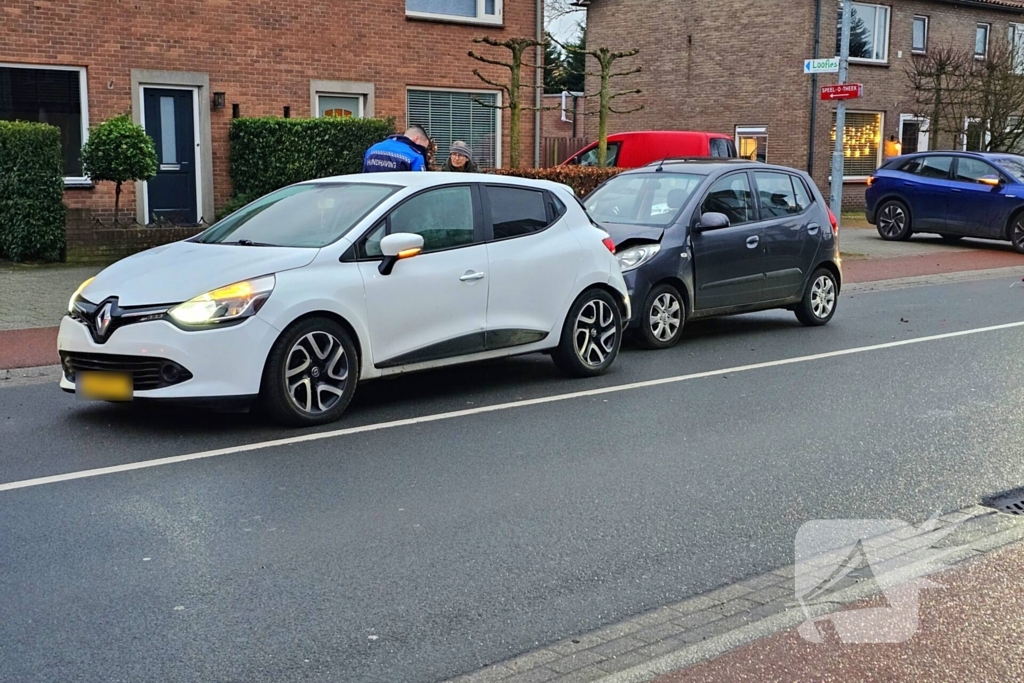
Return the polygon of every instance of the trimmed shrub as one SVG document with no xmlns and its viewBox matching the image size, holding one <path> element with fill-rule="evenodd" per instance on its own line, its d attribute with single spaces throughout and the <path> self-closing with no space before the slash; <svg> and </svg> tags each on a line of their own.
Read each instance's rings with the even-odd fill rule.
<svg viewBox="0 0 1024 683">
<path fill-rule="evenodd" d="M 534 179 L 547 180 L 567 185 L 573 188 L 579 198 L 584 197 L 606 180 L 625 170 L 620 168 L 605 168 L 578 166 L 571 165 L 537 169 L 496 169 L 490 172 L 501 175 L 508 175 Z"/>
<path fill-rule="evenodd" d="M 60 131 L 55 127 L 45 124 L 0 121 L 0 254 L 15 261 L 35 260 L 60 261 L 65 245 L 65 207 L 63 203 L 64 173 Z"/>
<path fill-rule="evenodd" d="M 95 127 L 92 131 L 82 151 L 82 163 L 85 174 L 95 181 L 109 181 L 115 183 L 115 223 L 118 219 L 122 183 L 150 179 L 157 174 L 157 155 L 153 141 L 142 127 L 136 124 L 126 115 L 119 115 Z"/>
<path fill-rule="evenodd" d="M 238 118 L 232 121 L 229 136 L 230 145 L 229 170 L 233 185 L 233 197 L 256 199 L 270 192 L 294 183 L 317 178 L 361 172 L 364 154 L 367 148 L 395 133 L 393 119 L 322 118 L 312 119 L 265 118 Z M 236 209 L 240 206 L 233 201 L 228 204 Z"/>
</svg>

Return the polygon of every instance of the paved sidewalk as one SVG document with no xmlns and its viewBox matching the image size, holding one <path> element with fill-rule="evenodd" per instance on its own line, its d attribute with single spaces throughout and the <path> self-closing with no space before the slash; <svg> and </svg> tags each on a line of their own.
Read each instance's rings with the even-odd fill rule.
<svg viewBox="0 0 1024 683">
<path fill-rule="evenodd" d="M 0 331 L 33 328 L 56 327 L 66 313 L 70 296 L 84 280 L 97 274 L 103 268 L 99 266 L 68 266 L 58 265 L 36 266 L 0 263 Z"/>
<path fill-rule="evenodd" d="M 715 659 L 657 679 L 659 683 L 762 683 L 798 681 L 1024 681 L 1024 582 L 1020 569 L 1024 561 L 1024 544 L 1018 544 L 994 555 L 969 562 L 964 566 L 930 578 L 941 586 L 921 592 L 919 617 L 920 631 L 907 642 L 891 644 L 843 644 L 833 631 L 827 632 L 825 642 L 817 644 L 806 641 L 793 629 L 768 637 Z M 879 596 L 849 606 L 848 610 L 885 607 L 885 601 Z"/>
<path fill-rule="evenodd" d="M 913 565 L 934 558 L 934 546 L 946 553 L 941 562 L 954 568 L 928 578 L 946 589 L 926 588 L 920 592 L 925 609 L 918 638 L 898 645 L 841 645 L 832 636 L 819 646 L 804 642 L 794 629 L 805 621 L 847 609 L 886 606 L 871 568 L 858 568 L 834 585 L 822 600 L 803 605 L 796 600 L 794 576 L 811 574 L 824 583 L 837 563 L 837 550 L 831 552 L 664 607 L 590 633 L 568 638 L 527 654 L 456 678 L 452 683 L 585 683 L 591 681 L 618 683 L 705 681 L 900 680 L 976 680 L 972 675 L 943 675 L 951 663 L 935 656 L 936 649 L 949 648 L 958 664 L 950 671 L 1014 671 L 1017 675 L 985 680 L 1022 680 L 1024 621 L 1019 616 L 1024 605 L 1024 577 L 1018 569 L 1024 556 L 1024 518 L 977 505 L 941 516 L 935 522 L 941 541 L 907 527 L 871 539 L 872 551 L 906 570 L 904 581 L 914 580 Z M 881 652 L 898 659 L 888 670 L 878 660 Z"/>
</svg>

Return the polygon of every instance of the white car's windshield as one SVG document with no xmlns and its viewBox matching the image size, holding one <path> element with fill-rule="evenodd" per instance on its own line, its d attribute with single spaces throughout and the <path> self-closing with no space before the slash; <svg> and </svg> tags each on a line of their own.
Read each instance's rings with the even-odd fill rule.
<svg viewBox="0 0 1024 683">
<path fill-rule="evenodd" d="M 584 203 L 589 214 L 598 222 L 661 226 L 672 224 L 705 176 L 687 173 L 651 172 L 642 174 L 632 173 L 613 178 L 586 198 Z"/>
<path fill-rule="evenodd" d="M 272 193 L 250 204 L 222 220 L 197 237 L 195 241 L 205 243 L 238 244 L 248 246 L 274 246 L 320 248 L 336 241 L 382 201 L 395 192 L 397 188 L 385 185 L 364 183 L 342 184 L 307 184 L 291 186 Z"/>
</svg>

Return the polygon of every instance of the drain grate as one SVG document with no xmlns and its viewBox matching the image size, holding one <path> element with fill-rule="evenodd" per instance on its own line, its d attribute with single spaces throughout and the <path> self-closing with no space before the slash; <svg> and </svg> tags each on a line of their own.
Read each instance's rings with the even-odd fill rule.
<svg viewBox="0 0 1024 683">
<path fill-rule="evenodd" d="M 1024 516 L 1024 488 L 1021 488 L 984 499 L 982 504 L 1002 512 L 1015 515 Z"/>
</svg>

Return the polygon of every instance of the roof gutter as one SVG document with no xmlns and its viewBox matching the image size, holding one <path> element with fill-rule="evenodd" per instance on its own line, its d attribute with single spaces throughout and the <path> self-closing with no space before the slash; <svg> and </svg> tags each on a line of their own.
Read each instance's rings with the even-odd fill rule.
<svg viewBox="0 0 1024 683">
<path fill-rule="evenodd" d="M 543 72 L 543 68 L 535 68 L 535 75 L 534 149 L 534 167 L 538 169 L 541 165 L 541 130 L 542 112 Z M 543 28 L 543 12 L 544 0 L 536 0 L 536 40 L 541 44 L 537 48 L 536 64 L 540 66 L 544 65 Z"/>
<path fill-rule="evenodd" d="M 807 171 L 813 178 L 814 171 L 816 131 L 817 122 L 818 94 L 818 76 L 815 72 L 812 76 L 810 107 L 810 116 Z M 816 0 L 815 17 L 815 28 L 813 57 L 818 60 L 820 53 L 822 9 L 821 0 Z"/>
<path fill-rule="evenodd" d="M 1024 6 L 1019 6 L 1015 7 L 986 0 L 935 0 L 947 4 L 957 5 L 993 11 L 1001 11 L 1013 14 L 1024 15 Z"/>
</svg>

